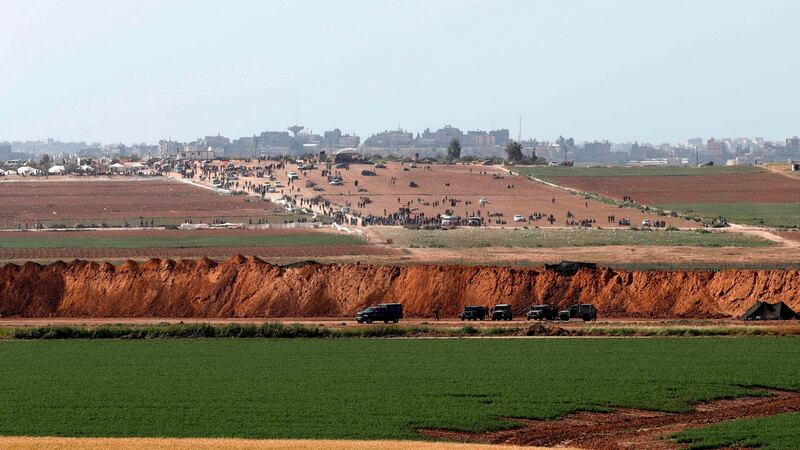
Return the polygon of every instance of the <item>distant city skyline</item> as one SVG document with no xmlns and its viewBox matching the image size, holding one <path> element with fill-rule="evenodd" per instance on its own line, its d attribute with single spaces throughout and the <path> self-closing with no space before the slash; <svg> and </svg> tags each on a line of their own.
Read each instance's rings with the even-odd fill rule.
<svg viewBox="0 0 800 450">
<path fill-rule="evenodd" d="M 301 126 L 318 133 L 336 128 L 366 138 L 379 131 L 401 128 L 415 133 L 449 124 L 467 130 L 507 128 L 516 139 L 521 116 L 523 138 L 554 139 L 561 134 L 579 141 L 606 139 L 615 142 L 682 142 L 692 138 L 759 136 L 775 141 L 800 134 L 800 91 L 796 87 L 800 61 L 794 57 L 800 2 L 782 0 L 641 2 L 617 0 L 595 1 L 338 1 L 334 2 L 204 1 L 118 1 L 111 6 L 98 0 L 8 0 L 0 20 L 0 141 L 57 140 L 132 144 L 170 138 L 186 142 L 206 135 L 247 136 L 294 125 L 299 101 Z"/>
</svg>

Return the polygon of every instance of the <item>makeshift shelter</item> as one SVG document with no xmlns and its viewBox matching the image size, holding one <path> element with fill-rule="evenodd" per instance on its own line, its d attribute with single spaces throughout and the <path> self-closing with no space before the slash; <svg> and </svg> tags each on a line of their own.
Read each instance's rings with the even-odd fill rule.
<svg viewBox="0 0 800 450">
<path fill-rule="evenodd" d="M 121 171 L 125 169 L 125 166 L 122 164 L 118 163 L 114 163 L 109 166 L 109 168 L 113 171 L 118 172 L 116 171 Z"/>
<path fill-rule="evenodd" d="M 545 269 L 549 271 L 553 271 L 558 273 L 563 276 L 574 276 L 579 270 L 584 269 L 594 270 L 598 268 L 596 263 L 594 263 L 567 261 L 563 261 L 557 264 L 545 264 Z"/>
<path fill-rule="evenodd" d="M 66 168 L 62 165 L 54 165 L 48 169 L 48 173 L 51 174 L 62 174 L 66 172 Z"/>
<path fill-rule="evenodd" d="M 29 166 L 23 166 L 19 168 L 18 167 L 17 172 L 18 174 L 24 176 L 30 175 L 34 175 L 38 174 L 38 170 Z"/>
<path fill-rule="evenodd" d="M 360 158 L 360 154 L 358 150 L 354 148 L 345 148 L 334 153 L 334 161 L 337 163 L 346 163 L 355 161 Z"/>
<path fill-rule="evenodd" d="M 756 301 L 747 311 L 742 317 L 742 320 L 787 320 L 798 319 L 798 314 L 782 301 L 773 304 L 771 303 Z"/>
</svg>

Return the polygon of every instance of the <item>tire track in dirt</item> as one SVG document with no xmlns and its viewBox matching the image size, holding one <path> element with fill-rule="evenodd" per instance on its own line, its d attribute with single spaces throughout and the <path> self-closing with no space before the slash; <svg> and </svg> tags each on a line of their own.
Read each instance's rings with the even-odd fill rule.
<svg viewBox="0 0 800 450">
<path fill-rule="evenodd" d="M 661 450 L 678 448 L 678 443 L 664 438 L 672 434 L 686 429 L 699 428 L 721 422 L 737 419 L 763 417 L 784 413 L 800 411 L 800 393 L 771 389 L 757 389 L 768 396 L 716 400 L 697 404 L 695 410 L 687 413 L 670 413 L 624 408 L 620 408 L 607 413 L 591 412 L 575 412 L 559 419 L 550 421 L 508 418 L 524 425 L 517 429 L 477 434 L 437 429 L 420 429 L 420 433 L 429 437 L 461 442 L 466 442 L 557 447 L 568 446 L 590 449 L 640 449 Z"/>
</svg>

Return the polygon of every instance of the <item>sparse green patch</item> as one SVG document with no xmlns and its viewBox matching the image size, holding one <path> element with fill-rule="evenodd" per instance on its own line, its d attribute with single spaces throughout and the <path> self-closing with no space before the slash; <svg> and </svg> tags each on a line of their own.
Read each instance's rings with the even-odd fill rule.
<svg viewBox="0 0 800 450">
<path fill-rule="evenodd" d="M 675 440 L 691 449 L 738 448 L 757 448 L 768 450 L 784 449 L 788 450 L 800 448 L 800 413 L 789 413 L 769 417 L 739 420 L 721 423 L 698 429 L 688 430 L 675 435 Z"/>
<path fill-rule="evenodd" d="M 722 216 L 731 222 L 761 226 L 788 227 L 800 227 L 800 203 L 736 203 L 734 204 L 661 204 L 656 206 L 666 210 L 677 211 L 695 216 L 710 218 Z M 800 193 L 797 198 L 800 200 Z"/>
<path fill-rule="evenodd" d="M 631 167 L 619 166 L 575 167 L 559 166 L 555 167 L 543 166 L 511 167 L 513 172 L 526 176 L 548 179 L 554 177 L 591 177 L 644 176 L 648 177 L 659 176 L 691 176 L 725 174 L 736 174 L 761 172 L 764 170 L 756 166 L 734 166 L 686 167 L 673 166 L 657 167 Z"/>
<path fill-rule="evenodd" d="M 690 410 L 695 401 L 755 394 L 750 385 L 800 390 L 800 348 L 797 338 L 760 338 L 648 339 L 288 339 L 66 340 L 0 341 L 0 435 L 293 438 L 419 439 L 416 429 L 426 427 L 479 431 L 514 426 L 502 417 L 554 418 L 576 410 L 603 410 L 617 406 L 679 412 Z"/>
<path fill-rule="evenodd" d="M 0 236 L 0 249 L 76 248 L 193 248 L 216 247 L 247 247 L 251 246 L 264 247 L 291 246 L 357 245 L 366 242 L 352 235 L 324 233 L 275 234 L 265 233 L 261 235 L 241 235 L 234 232 L 212 236 L 185 231 L 169 236 L 160 236 L 138 235 L 105 237 L 95 234 L 85 235 L 78 231 L 73 232 L 44 232 L 37 234 L 35 238 L 16 238 L 13 233 Z"/>
<path fill-rule="evenodd" d="M 707 247 L 753 247 L 770 246 L 771 242 L 752 236 L 730 232 L 706 232 L 683 230 L 647 230 L 583 228 L 563 229 L 536 228 L 530 229 L 507 229 L 463 228 L 451 230 L 415 230 L 396 228 L 380 229 L 382 235 L 393 240 L 396 245 L 415 248 L 465 248 L 502 247 L 545 248 L 622 245 L 627 246 L 684 246 Z"/>
</svg>

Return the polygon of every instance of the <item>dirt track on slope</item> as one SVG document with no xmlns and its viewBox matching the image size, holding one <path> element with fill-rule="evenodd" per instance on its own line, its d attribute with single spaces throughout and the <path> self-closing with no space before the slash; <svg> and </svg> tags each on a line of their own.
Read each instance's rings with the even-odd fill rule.
<svg viewBox="0 0 800 450">
<path fill-rule="evenodd" d="M 748 397 L 699 403 L 694 411 L 687 413 L 668 413 L 631 409 L 617 409 L 609 413 L 587 412 L 577 412 L 553 421 L 545 421 L 509 418 L 524 425 L 519 429 L 478 434 L 432 429 L 419 430 L 426 436 L 462 442 L 542 446 L 572 446 L 589 449 L 626 449 L 630 448 L 658 450 L 677 448 L 677 444 L 663 437 L 686 429 L 697 428 L 729 420 L 769 416 L 777 414 L 800 411 L 800 393 L 774 390 L 765 390 L 772 397 Z"/>
</svg>

